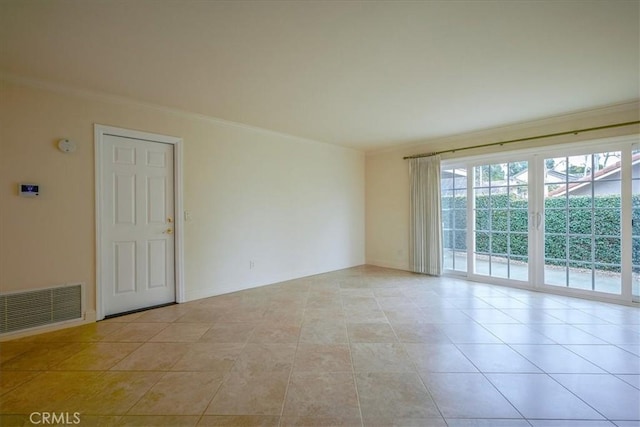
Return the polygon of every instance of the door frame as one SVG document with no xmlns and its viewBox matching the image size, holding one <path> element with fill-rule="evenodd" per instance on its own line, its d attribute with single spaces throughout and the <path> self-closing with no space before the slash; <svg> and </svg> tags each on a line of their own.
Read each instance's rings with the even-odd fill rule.
<svg viewBox="0 0 640 427">
<path fill-rule="evenodd" d="M 102 178 L 102 162 L 104 157 L 103 148 L 105 135 L 109 135 L 158 143 L 172 144 L 174 148 L 174 214 L 175 218 L 174 229 L 174 265 L 176 302 L 180 303 L 185 302 L 184 279 L 184 236 L 183 193 L 183 142 L 182 138 L 98 124 L 94 124 L 94 149 L 95 171 L 95 225 L 96 239 L 95 243 L 96 259 L 96 320 L 104 320 L 104 301 L 102 297 L 103 287 L 102 278 L 102 221 L 104 184 Z"/>
</svg>

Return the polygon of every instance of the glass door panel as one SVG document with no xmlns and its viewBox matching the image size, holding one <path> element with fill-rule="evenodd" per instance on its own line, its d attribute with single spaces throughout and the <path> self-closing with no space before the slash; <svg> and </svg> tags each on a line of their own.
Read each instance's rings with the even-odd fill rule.
<svg viewBox="0 0 640 427">
<path fill-rule="evenodd" d="M 448 169 L 444 168 L 441 172 L 443 237 L 444 268 L 450 270 L 463 272 L 467 272 L 467 173 L 465 168 L 454 168 Z"/>
<path fill-rule="evenodd" d="M 528 281 L 528 161 L 512 162 L 480 165 L 473 168 L 473 183 L 474 221 L 473 225 L 474 249 L 474 273 L 493 277 L 524 281 Z"/>
<path fill-rule="evenodd" d="M 636 302 L 640 300 L 640 146 L 637 144 L 633 146 L 632 155 L 632 290 L 633 298 Z"/>
<path fill-rule="evenodd" d="M 616 294 L 621 294 L 621 240 L 620 235 L 621 199 L 621 152 L 615 151 L 545 159 L 544 188 L 544 280 L 544 284 Z"/>
</svg>

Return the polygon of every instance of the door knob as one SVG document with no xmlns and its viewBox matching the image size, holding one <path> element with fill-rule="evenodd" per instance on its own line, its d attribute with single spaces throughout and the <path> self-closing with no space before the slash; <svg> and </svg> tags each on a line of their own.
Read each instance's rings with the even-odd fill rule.
<svg viewBox="0 0 640 427">
<path fill-rule="evenodd" d="M 170 228 L 168 229 L 163 233 L 169 234 L 172 234 L 173 232 L 174 231 Z"/>
</svg>

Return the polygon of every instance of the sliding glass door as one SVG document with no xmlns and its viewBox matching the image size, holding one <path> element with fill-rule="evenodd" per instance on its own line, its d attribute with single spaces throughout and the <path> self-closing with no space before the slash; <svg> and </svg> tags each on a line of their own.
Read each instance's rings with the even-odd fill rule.
<svg viewBox="0 0 640 427">
<path fill-rule="evenodd" d="M 516 161 L 512 162 L 484 164 L 473 167 L 473 184 L 472 188 L 473 200 L 474 273 L 498 278 L 527 281 L 529 276 L 528 269 L 528 161 Z"/>
<path fill-rule="evenodd" d="M 444 164 L 442 168 L 442 190 L 445 269 L 478 280 L 565 292 L 577 295 L 592 295 L 607 299 L 640 300 L 640 143 L 627 137 L 598 143 L 555 147 L 544 154 L 532 151 L 509 154 L 498 157 L 471 158 Z"/>
<path fill-rule="evenodd" d="M 632 294 L 634 301 L 640 301 L 640 144 L 634 144 L 631 157 L 632 169 L 632 199 L 631 201 L 632 209 Z"/>
<path fill-rule="evenodd" d="M 622 153 L 618 151 L 608 151 L 569 156 L 544 158 L 544 284 L 614 294 L 621 294 L 621 161 Z"/>
<path fill-rule="evenodd" d="M 467 271 L 467 168 L 451 168 L 441 170 L 442 205 L 443 239 L 444 268 L 452 271 L 463 272 Z"/>
</svg>

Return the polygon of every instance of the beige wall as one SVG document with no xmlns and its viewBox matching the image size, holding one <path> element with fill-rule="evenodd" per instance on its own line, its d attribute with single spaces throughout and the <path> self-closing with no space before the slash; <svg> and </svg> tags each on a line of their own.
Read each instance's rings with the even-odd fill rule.
<svg viewBox="0 0 640 427">
<path fill-rule="evenodd" d="M 93 127 L 95 123 L 180 137 L 184 139 L 184 207 L 192 213 L 192 221 L 185 224 L 185 291 L 188 300 L 362 264 L 364 260 L 364 154 L 356 151 L 131 102 L 48 87 L 43 88 L 14 81 L 1 81 L 0 92 L 0 292 L 23 290 L 74 282 L 85 282 L 88 286 L 88 309 L 95 310 L 94 164 Z M 36 200 L 17 197 L 18 182 L 33 182 L 41 185 L 41 194 Z M 55 144 L 59 138 L 69 138 L 77 143 L 77 152 L 62 154 Z M 255 261 L 255 268 L 249 269 L 249 260 Z"/>
<path fill-rule="evenodd" d="M 367 154 L 366 162 L 366 263 L 405 270 L 409 269 L 408 251 L 409 241 L 409 187 L 408 162 L 402 158 L 405 156 L 521 138 L 640 120 L 639 104 L 635 102 L 603 109 L 558 117 L 496 129 L 428 141 L 410 146 Z M 502 152 L 506 149 L 542 148 L 546 146 L 636 133 L 640 132 L 640 127 L 636 125 L 627 127 L 604 130 L 513 144 L 508 146 L 469 150 L 443 155 L 443 159 Z"/>
</svg>

